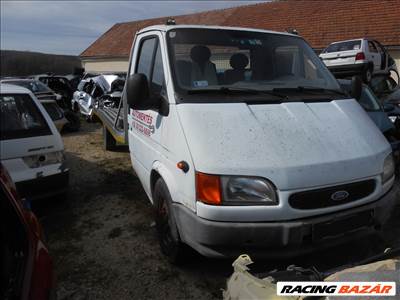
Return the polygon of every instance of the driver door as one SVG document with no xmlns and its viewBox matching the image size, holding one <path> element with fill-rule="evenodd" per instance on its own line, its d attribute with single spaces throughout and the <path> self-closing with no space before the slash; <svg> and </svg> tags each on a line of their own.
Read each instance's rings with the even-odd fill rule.
<svg viewBox="0 0 400 300">
<path fill-rule="evenodd" d="M 153 163 L 159 156 L 162 150 L 160 143 L 164 118 L 155 110 L 135 110 L 128 107 L 128 132 L 129 146 L 132 160 L 135 165 L 135 170 L 142 183 L 146 182 L 150 176 Z M 160 47 L 160 34 L 151 33 L 139 37 L 134 50 L 134 54 L 131 61 L 130 74 L 141 73 L 147 76 L 149 84 L 149 90 L 151 94 L 159 94 L 164 93 L 165 86 L 164 75 L 163 60 Z M 142 184 L 147 190 L 149 184 Z"/>
</svg>

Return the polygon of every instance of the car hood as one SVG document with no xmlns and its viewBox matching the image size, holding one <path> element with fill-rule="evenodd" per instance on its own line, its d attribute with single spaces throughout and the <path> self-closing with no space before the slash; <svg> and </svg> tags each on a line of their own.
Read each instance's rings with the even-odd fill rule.
<svg viewBox="0 0 400 300">
<path fill-rule="evenodd" d="M 382 172 L 384 159 L 390 152 L 390 146 L 368 115 L 354 99 L 315 103 L 296 102 L 277 104 L 248 105 L 244 103 L 214 104 L 179 104 L 177 107 L 196 171 L 213 174 L 261 176 L 269 179 L 281 190 L 304 188 L 340 183 L 376 175 Z"/>
</svg>

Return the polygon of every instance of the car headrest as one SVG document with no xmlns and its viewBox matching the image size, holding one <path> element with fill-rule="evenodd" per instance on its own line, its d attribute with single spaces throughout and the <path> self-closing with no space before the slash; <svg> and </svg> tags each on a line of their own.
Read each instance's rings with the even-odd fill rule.
<svg viewBox="0 0 400 300">
<path fill-rule="evenodd" d="M 200 45 L 196 45 L 198 46 L 195 46 L 191 49 L 190 56 L 193 61 L 199 64 L 202 64 L 206 62 L 210 59 L 211 55 L 211 52 L 209 48 L 205 46 Z"/>
<path fill-rule="evenodd" d="M 230 59 L 230 64 L 233 69 L 237 69 L 241 70 L 245 69 L 249 61 L 249 60 L 246 55 L 245 55 L 241 53 L 237 53 L 233 55 L 232 55 Z"/>
</svg>

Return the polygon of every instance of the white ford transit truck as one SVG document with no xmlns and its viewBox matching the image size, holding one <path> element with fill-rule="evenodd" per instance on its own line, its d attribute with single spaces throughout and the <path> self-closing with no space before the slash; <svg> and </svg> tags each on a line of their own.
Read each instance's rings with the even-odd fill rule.
<svg viewBox="0 0 400 300">
<path fill-rule="evenodd" d="M 154 207 L 156 226 L 162 252 L 173 261 L 180 259 L 185 243 L 205 256 L 216 257 L 233 256 L 244 252 L 261 255 L 286 253 L 290 255 L 326 246 L 379 229 L 388 217 L 396 199 L 391 191 L 395 179 L 394 166 L 390 145 L 356 100 L 361 90 L 361 83 L 354 78 L 352 96 L 342 91 L 338 83 L 303 38 L 292 34 L 242 28 L 178 25 L 162 25 L 144 28 L 135 35 L 123 97 L 118 109 L 112 109 L 99 102 L 95 103 L 95 113 L 103 123 L 105 148 L 110 150 L 122 143 L 128 144 L 133 167 Z"/>
</svg>

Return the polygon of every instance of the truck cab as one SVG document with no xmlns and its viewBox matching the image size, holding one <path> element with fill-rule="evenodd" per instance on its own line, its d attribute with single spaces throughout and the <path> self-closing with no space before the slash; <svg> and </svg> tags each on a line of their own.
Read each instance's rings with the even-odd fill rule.
<svg viewBox="0 0 400 300">
<path fill-rule="evenodd" d="M 132 48 L 127 78 L 120 107 L 113 112 L 115 118 L 105 117 L 111 114 L 97 108 L 95 112 L 104 125 L 105 145 L 115 146 L 115 141 L 128 144 L 133 167 L 154 207 L 156 226 L 162 252 L 173 262 L 181 260 L 186 244 L 208 257 L 236 256 L 244 251 L 256 255 L 293 255 L 341 242 L 356 235 L 370 233 L 380 228 L 388 218 L 395 201 L 391 190 L 395 179 L 393 158 L 389 144 L 356 100 L 343 91 L 336 80 L 301 36 L 262 30 L 226 27 L 179 25 L 160 25 L 145 28 L 137 33 Z"/>
</svg>

